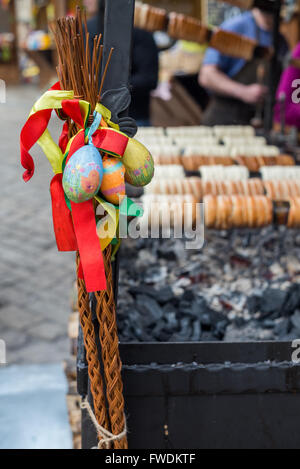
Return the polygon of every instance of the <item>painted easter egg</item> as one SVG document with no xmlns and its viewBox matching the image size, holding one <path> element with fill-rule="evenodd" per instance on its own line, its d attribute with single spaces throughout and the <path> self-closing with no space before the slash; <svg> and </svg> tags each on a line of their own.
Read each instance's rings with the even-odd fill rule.
<svg viewBox="0 0 300 469">
<path fill-rule="evenodd" d="M 154 175 L 154 162 L 152 156 L 145 146 L 136 140 L 130 138 L 126 149 L 122 161 L 126 169 L 126 173 L 125 177 L 127 182 L 134 186 L 141 187 L 148 185 L 151 181 Z"/>
<path fill-rule="evenodd" d="M 107 201 L 115 205 L 119 205 L 123 200 L 126 194 L 125 179 L 125 168 L 123 164 L 119 159 L 112 157 L 105 156 L 103 159 L 103 178 L 101 188 L 101 192 Z"/>
<path fill-rule="evenodd" d="M 85 145 L 72 155 L 65 168 L 63 176 L 63 188 L 68 198 L 75 203 L 79 203 L 87 201 L 93 198 L 98 192 L 102 183 L 103 173 L 103 167 L 101 155 L 97 149 L 92 145 Z"/>
</svg>

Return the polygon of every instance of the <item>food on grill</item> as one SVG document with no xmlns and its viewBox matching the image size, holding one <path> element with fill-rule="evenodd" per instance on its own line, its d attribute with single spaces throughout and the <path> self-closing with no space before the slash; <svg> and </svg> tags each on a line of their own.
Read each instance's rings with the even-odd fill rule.
<svg viewBox="0 0 300 469">
<path fill-rule="evenodd" d="M 290 228 L 299 228 L 300 226 L 300 197 L 294 197 L 289 200 L 290 202 L 290 209 L 289 213 L 287 226 Z"/>
<path fill-rule="evenodd" d="M 145 192 L 146 194 L 167 195 L 183 195 L 192 194 L 199 202 L 202 198 L 202 183 L 200 177 L 193 177 L 189 178 L 179 179 L 174 180 L 166 179 L 154 179 L 150 185 L 146 187 Z"/>
<path fill-rule="evenodd" d="M 264 181 L 264 185 L 267 195 L 273 200 L 288 200 L 292 197 L 300 197 L 300 182 L 295 180 L 276 180 L 272 181 Z"/>
<path fill-rule="evenodd" d="M 264 186 L 261 180 L 257 178 L 252 179 L 237 181 L 202 181 L 202 189 L 203 195 L 212 195 L 216 196 L 221 195 L 244 195 L 249 196 L 260 195 L 264 195 Z"/>
<path fill-rule="evenodd" d="M 200 169 L 200 173 L 202 177 L 203 181 L 212 181 L 216 180 L 221 181 L 238 181 L 247 180 L 250 176 L 247 168 L 240 166 L 228 166 L 216 165 L 214 166 L 202 166 Z"/>
<path fill-rule="evenodd" d="M 183 227 L 187 220 L 192 224 L 196 219 L 198 206 L 196 198 L 193 195 L 189 194 L 187 195 L 145 195 L 142 199 L 144 211 L 144 215 L 141 221 L 141 226 L 148 226 L 149 228 L 155 226 L 166 226 L 168 229 L 170 226 L 179 227 Z"/>
<path fill-rule="evenodd" d="M 233 196 L 215 196 L 209 195 L 204 197 L 205 215 L 205 223 L 207 228 L 219 229 L 246 228 L 260 228 L 271 224 L 273 219 L 273 205 L 271 199 L 264 196 L 241 196 L 237 195 Z"/>
</svg>

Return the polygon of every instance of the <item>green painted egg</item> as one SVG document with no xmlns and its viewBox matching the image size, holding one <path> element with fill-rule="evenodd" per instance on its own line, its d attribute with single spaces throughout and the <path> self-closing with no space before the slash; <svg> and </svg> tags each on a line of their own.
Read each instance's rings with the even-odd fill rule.
<svg viewBox="0 0 300 469">
<path fill-rule="evenodd" d="M 139 187 L 143 187 L 149 184 L 153 178 L 154 174 L 154 162 L 152 156 L 145 146 L 136 140 L 130 138 L 122 160 L 126 170 L 125 178 L 127 182 L 134 186 Z"/>
</svg>

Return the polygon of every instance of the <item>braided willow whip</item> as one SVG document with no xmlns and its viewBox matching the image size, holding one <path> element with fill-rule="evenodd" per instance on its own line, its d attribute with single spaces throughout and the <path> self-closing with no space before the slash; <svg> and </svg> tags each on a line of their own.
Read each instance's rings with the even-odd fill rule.
<svg viewBox="0 0 300 469">
<path fill-rule="evenodd" d="M 108 403 L 111 427 L 113 435 L 118 435 L 122 433 L 126 427 L 124 408 L 123 385 L 121 373 L 122 367 L 119 351 L 119 342 L 116 317 L 116 310 L 113 287 L 113 277 L 111 259 L 111 246 L 109 246 L 104 253 L 104 260 L 108 286 L 106 291 L 96 293 L 95 296 L 97 301 L 96 310 L 97 317 L 100 325 L 99 333 L 102 352 L 102 357 L 106 382 L 106 395 Z M 127 437 L 114 441 L 115 449 L 128 449 Z"/>
<path fill-rule="evenodd" d="M 101 373 L 100 364 L 98 356 L 94 326 L 92 320 L 92 314 L 90 306 L 89 294 L 87 293 L 84 280 L 80 279 L 77 274 L 78 294 L 78 307 L 80 315 L 80 322 L 83 333 L 87 359 L 91 391 L 93 397 L 95 416 L 99 425 L 109 430 L 109 426 L 106 408 L 104 389 Z M 77 254 L 77 270 L 78 272 L 80 261 L 79 254 Z"/>
<path fill-rule="evenodd" d="M 123 385 L 121 375 L 121 363 L 118 347 L 119 343 L 117 330 L 111 260 L 111 248 L 107 248 L 104 257 L 106 268 L 108 291 L 96 293 L 100 340 L 102 351 L 102 365 L 99 358 L 89 299 L 84 280 L 78 279 L 78 291 L 80 320 L 83 331 L 88 363 L 88 368 L 94 405 L 95 416 L 99 425 L 112 433 L 117 438 L 114 442 L 115 449 L 127 449 L 127 438 L 122 436 L 126 430 L 126 423 L 124 413 Z M 76 18 L 61 18 L 53 24 L 52 28 L 58 52 L 59 62 L 58 73 L 62 90 L 73 90 L 77 98 L 86 99 L 94 110 L 97 103 L 101 101 L 101 95 L 108 68 L 112 56 L 113 48 L 109 54 L 100 83 L 100 74 L 104 49 L 101 43 L 101 35 L 94 37 L 92 49 L 90 50 L 89 42 L 90 37 L 87 26 L 85 13 L 82 18 L 82 11 L 77 7 Z M 70 123 L 69 138 L 79 130 Z M 101 365 L 104 371 L 106 394 L 105 399 L 104 386 L 101 374 Z M 110 422 L 106 411 L 106 402 L 108 402 Z M 77 261 L 79 269 L 79 255 Z"/>
</svg>

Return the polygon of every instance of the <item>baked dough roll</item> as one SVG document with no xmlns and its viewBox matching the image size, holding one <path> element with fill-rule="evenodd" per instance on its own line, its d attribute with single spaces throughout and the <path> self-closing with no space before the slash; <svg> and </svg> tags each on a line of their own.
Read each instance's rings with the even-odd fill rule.
<svg viewBox="0 0 300 469">
<path fill-rule="evenodd" d="M 232 204 L 232 208 L 231 221 L 232 225 L 237 228 L 240 228 L 244 226 L 244 218 L 243 211 L 244 209 L 243 204 L 242 197 L 238 195 L 236 195 L 231 197 Z"/>
<path fill-rule="evenodd" d="M 276 159 L 276 165 L 285 166 L 295 166 L 295 162 L 292 156 L 288 155 L 279 155 Z"/>
<path fill-rule="evenodd" d="M 208 229 L 209 228 L 215 228 L 216 221 L 217 215 L 217 198 L 214 196 L 210 195 L 206 195 L 203 200 L 204 204 L 205 214 L 205 223 Z"/>
<path fill-rule="evenodd" d="M 255 227 L 255 201 L 253 197 L 246 197 L 247 209 L 247 226 L 251 228 Z"/>
</svg>

